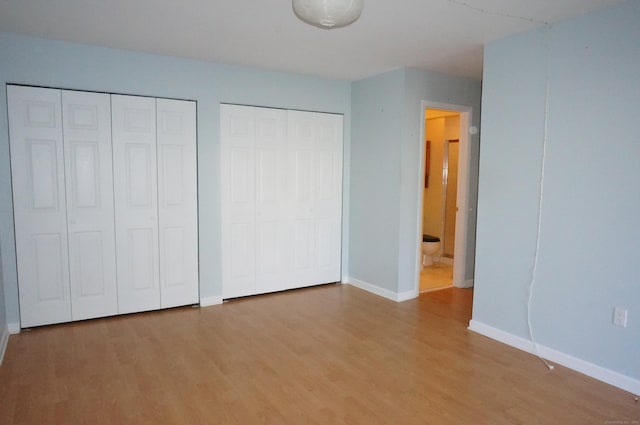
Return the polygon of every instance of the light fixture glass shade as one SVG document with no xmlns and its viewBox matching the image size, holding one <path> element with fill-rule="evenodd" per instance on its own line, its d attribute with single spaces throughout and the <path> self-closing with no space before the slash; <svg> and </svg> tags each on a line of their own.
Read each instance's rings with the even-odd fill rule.
<svg viewBox="0 0 640 425">
<path fill-rule="evenodd" d="M 293 0 L 292 4 L 294 12 L 298 18 L 305 22 L 318 27 L 327 29 L 343 27 L 355 22 L 360 16 L 364 5 L 364 0 Z"/>
</svg>

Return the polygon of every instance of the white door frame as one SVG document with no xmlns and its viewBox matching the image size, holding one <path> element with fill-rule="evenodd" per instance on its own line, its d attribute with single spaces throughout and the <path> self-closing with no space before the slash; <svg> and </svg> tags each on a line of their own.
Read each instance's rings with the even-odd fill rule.
<svg viewBox="0 0 640 425">
<path fill-rule="evenodd" d="M 465 279 L 466 261 L 466 248 L 468 237 L 468 214 L 470 210 L 468 205 L 470 181 L 469 169 L 470 165 L 470 142 L 469 131 L 472 120 L 472 107 L 464 105 L 459 105 L 422 100 L 420 115 L 421 119 L 419 167 L 419 181 L 423 181 L 425 170 L 425 138 L 426 134 L 425 121 L 425 110 L 430 109 L 453 111 L 460 114 L 459 161 L 458 171 L 457 206 L 455 240 L 453 270 L 453 284 L 457 287 L 468 287 L 470 282 Z M 424 189 L 419 190 L 417 209 L 418 213 L 416 225 L 417 245 L 415 252 L 417 256 L 417 264 L 415 280 L 415 292 L 419 294 L 420 273 L 422 260 L 421 248 L 422 238 Z"/>
</svg>

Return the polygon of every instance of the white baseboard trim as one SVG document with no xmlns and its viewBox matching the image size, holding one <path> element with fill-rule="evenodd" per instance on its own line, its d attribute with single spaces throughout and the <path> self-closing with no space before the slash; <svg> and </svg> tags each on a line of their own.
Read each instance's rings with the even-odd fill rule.
<svg viewBox="0 0 640 425">
<path fill-rule="evenodd" d="M 20 324 L 18 323 L 8 323 L 7 326 L 9 334 L 19 334 L 21 331 Z"/>
<path fill-rule="evenodd" d="M 385 289 L 364 281 L 352 277 L 348 277 L 344 280 L 344 284 L 345 283 L 374 294 L 388 299 L 397 302 L 401 302 L 409 300 L 417 297 L 418 293 L 415 291 L 409 291 L 398 293 Z"/>
<path fill-rule="evenodd" d="M 2 364 L 5 352 L 8 344 L 9 336 L 10 335 L 9 330 L 7 326 L 4 326 L 6 327 L 2 330 L 2 334 L 0 337 L 0 365 Z"/>
<path fill-rule="evenodd" d="M 401 293 L 396 293 L 396 297 L 395 301 L 400 302 L 401 302 L 413 299 L 418 297 L 419 293 L 414 290 L 409 290 L 411 291 L 399 292 Z"/>
<path fill-rule="evenodd" d="M 217 296 L 215 297 L 201 297 L 200 300 L 200 306 L 202 307 L 206 307 L 215 305 L 219 305 L 223 303 L 223 300 L 221 296 Z"/>
<path fill-rule="evenodd" d="M 472 288 L 474 285 L 474 279 L 468 279 L 463 281 L 459 284 L 455 284 L 453 285 L 459 288 Z"/>
<path fill-rule="evenodd" d="M 636 379 L 605 368 L 539 344 L 534 345 L 530 340 L 519 337 L 482 323 L 471 319 L 468 329 L 479 334 L 486 336 L 495 340 L 535 355 L 539 355 L 544 358 L 598 380 L 622 389 L 636 395 L 640 395 L 640 380 Z"/>
</svg>

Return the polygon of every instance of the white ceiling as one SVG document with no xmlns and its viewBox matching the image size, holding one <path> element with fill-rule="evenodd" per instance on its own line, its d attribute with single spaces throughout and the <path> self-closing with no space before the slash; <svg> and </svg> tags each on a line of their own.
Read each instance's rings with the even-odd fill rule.
<svg viewBox="0 0 640 425">
<path fill-rule="evenodd" d="M 599 8 L 615 4 L 622 0 L 366 0 L 361 18 L 350 27 L 326 31 L 303 23 L 293 14 L 290 0 L 0 0 L 0 30 L 36 36 L 181 57 L 249 66 L 347 80 L 356 80 L 400 67 L 416 67 L 461 76 L 481 78 L 483 44 L 492 40 L 566 19 Z"/>
</svg>

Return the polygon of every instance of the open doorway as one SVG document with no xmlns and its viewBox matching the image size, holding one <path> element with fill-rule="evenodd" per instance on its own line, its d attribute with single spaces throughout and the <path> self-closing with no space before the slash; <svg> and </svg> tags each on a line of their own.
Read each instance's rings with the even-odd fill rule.
<svg viewBox="0 0 640 425">
<path fill-rule="evenodd" d="M 420 237 L 419 260 L 420 265 L 416 278 L 416 291 L 421 292 L 450 287 L 468 288 L 473 285 L 473 270 L 469 276 L 467 265 L 469 255 L 473 255 L 473 249 L 468 249 L 468 238 L 467 226 L 469 214 L 475 214 L 475 209 L 468 208 L 469 186 L 469 159 L 470 155 L 469 136 L 469 127 L 471 120 L 471 107 L 427 102 L 422 102 L 422 159 L 421 167 L 424 183 L 420 196 L 418 233 Z"/>
</svg>

